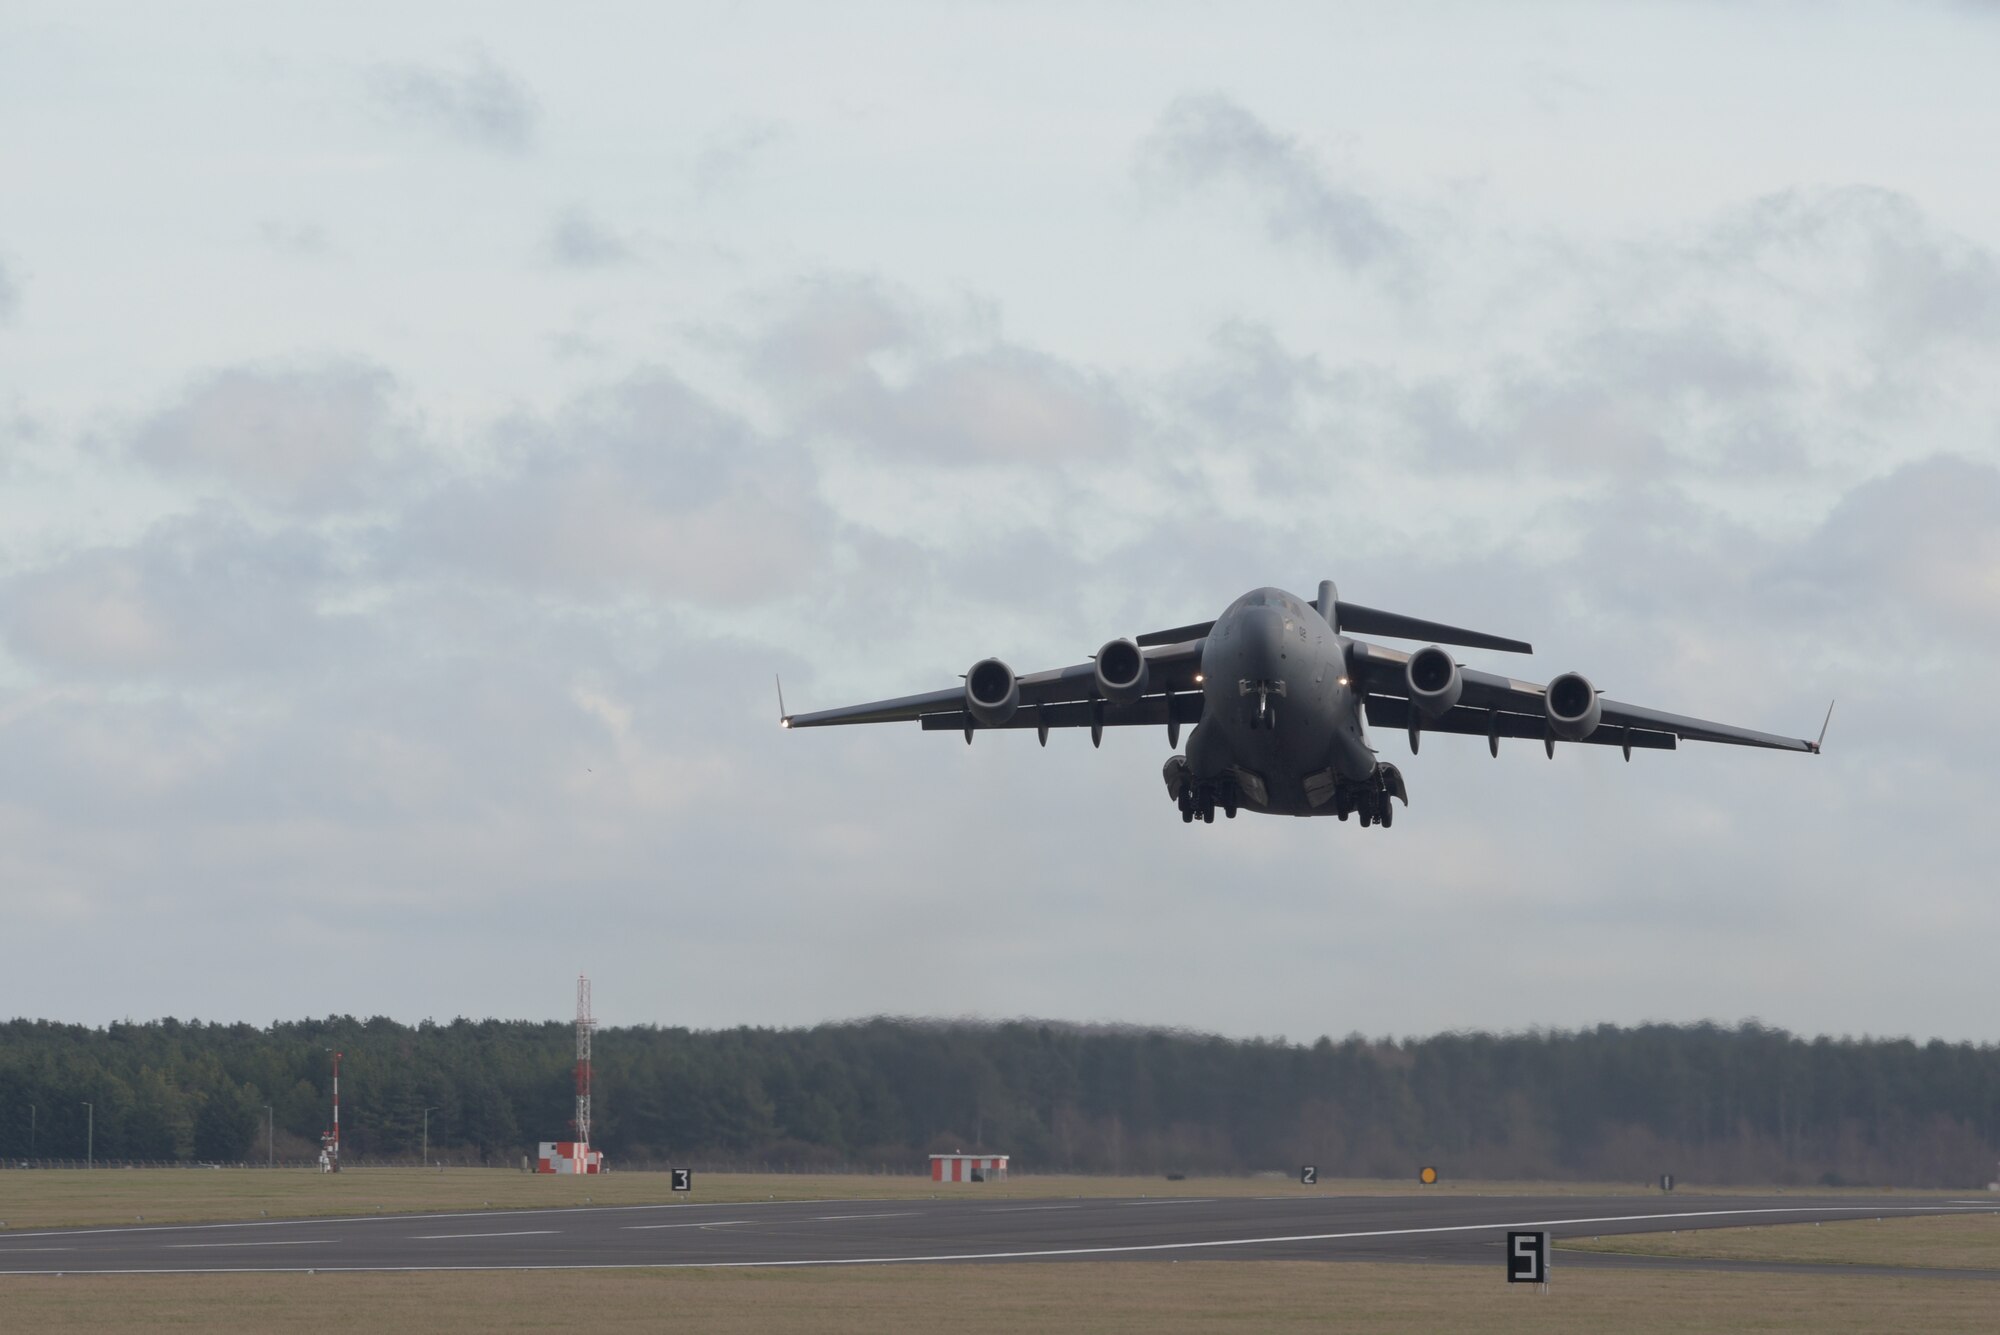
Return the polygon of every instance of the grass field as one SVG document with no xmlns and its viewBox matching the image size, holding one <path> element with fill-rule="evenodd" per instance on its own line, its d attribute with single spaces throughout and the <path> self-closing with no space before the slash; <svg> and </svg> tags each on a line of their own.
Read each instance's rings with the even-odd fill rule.
<svg viewBox="0 0 2000 1335">
<path fill-rule="evenodd" d="M 448 1335 L 579 1327 L 600 1331 L 1010 1332 L 1025 1330 L 1114 1333 L 1219 1331 L 1522 1332 L 1869 1331 L 1992 1332 L 2000 1286 L 1981 1280 L 1670 1271 L 1559 1271 L 1549 1293 L 1505 1284 L 1498 1267 L 1271 1262 L 1163 1262 L 901 1267 L 776 1272 L 642 1271 L 494 1274 L 0 1278 L 0 1324 L 9 1330 L 58 1331 L 420 1330 Z"/>
<path fill-rule="evenodd" d="M 1692 1259 L 1709 1259 L 1992 1270 L 2000 1275 L 2000 1215 L 1982 1214 L 1762 1227 L 1724 1228 L 1574 1240 L 1561 1243 L 1557 1249 Z M 1995 1289 L 1993 1327 L 2000 1330 L 2000 1289 Z"/>
<path fill-rule="evenodd" d="M 665 1173 L 613 1173 L 592 1177 L 525 1174 L 513 1169 L 364 1168 L 327 1176 L 305 1170 L 226 1169 L 0 1171 L 0 1218 L 8 1229 L 145 1222 L 154 1223 L 366 1213 L 660 1203 L 676 1198 Z M 1413 1181 L 1347 1180 L 1302 1187 L 1293 1179 L 1273 1177 L 1198 1178 L 1021 1176 L 1004 1183 L 940 1185 L 916 1175 L 696 1174 L 694 1191 L 681 1199 L 703 1202 L 785 1199 L 901 1199 L 967 1195 L 989 1198 L 1288 1195 L 1293 1194 L 1646 1194 L 1648 1189 L 1632 1184 L 1468 1182 L 1421 1187 Z"/>
</svg>

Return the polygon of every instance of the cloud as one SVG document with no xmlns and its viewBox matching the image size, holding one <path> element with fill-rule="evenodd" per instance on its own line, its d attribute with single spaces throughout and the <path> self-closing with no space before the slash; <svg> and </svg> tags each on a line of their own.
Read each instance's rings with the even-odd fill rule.
<svg viewBox="0 0 2000 1335">
<path fill-rule="evenodd" d="M 695 159 L 692 175 L 695 189 L 705 196 L 725 191 L 742 180 L 756 160 L 787 137 L 783 126 L 767 121 L 751 121 L 730 126 L 710 136 Z"/>
<path fill-rule="evenodd" d="M 134 455 L 162 473 L 219 481 L 265 504 L 289 510 L 322 513 L 361 506 L 379 497 L 392 476 L 408 474 L 412 433 L 392 375 L 363 363 L 338 362 L 302 368 L 247 366 L 218 371 L 195 380 L 178 403 L 143 422 L 131 438 Z"/>
<path fill-rule="evenodd" d="M 545 244 L 546 251 L 552 261 L 559 266 L 580 269 L 593 269 L 625 265 L 637 258 L 634 250 L 625 239 L 598 223 L 580 209 L 569 209 L 559 216 L 551 228 Z"/>
<path fill-rule="evenodd" d="M 805 284 L 767 326 L 748 341 L 749 362 L 765 387 L 789 407 L 794 427 L 807 436 L 830 436 L 872 452 L 944 466 L 1082 460 L 1121 453 L 1134 432 L 1134 410 L 1110 379 L 1043 352 L 1006 342 L 993 333 L 989 322 L 930 310 L 867 279 L 840 275 Z"/>
<path fill-rule="evenodd" d="M 267 219 L 258 225 L 257 238 L 273 253 L 294 259 L 321 260 L 333 252 L 331 242 L 325 227 L 315 222 L 293 220 Z"/>
<path fill-rule="evenodd" d="M 533 142 L 540 109 L 531 91 L 521 78 L 479 53 L 462 69 L 453 70 L 416 66 L 383 66 L 374 71 L 369 82 L 377 105 L 391 117 L 408 125 L 437 130 L 474 146 L 506 153 L 525 153 Z"/>
<path fill-rule="evenodd" d="M 61 678 L 130 681 L 169 677 L 213 682 L 310 666 L 327 637 L 313 601 L 331 575 L 329 556 L 320 543 L 298 530 L 261 534 L 227 511 L 208 511 L 159 523 L 131 547 L 94 547 L 0 580 L 0 634 L 11 651 Z"/>
<path fill-rule="evenodd" d="M 407 535 L 411 559 L 594 601 L 639 592 L 700 604 L 764 601 L 792 594 L 802 573 L 820 565 L 832 523 L 816 491 L 816 475 L 809 455 L 764 435 L 700 397 L 671 374 L 656 370 L 580 396 L 549 418 L 523 416 L 506 424 L 502 466 L 492 475 L 460 478 L 416 507 Z"/>
<path fill-rule="evenodd" d="M 1378 206 L 1359 191 L 1332 178 L 1332 174 L 1294 139 L 1276 132 L 1235 101 L 1217 93 L 1182 96 L 1171 104 L 1138 149 L 1138 169 L 1144 182 L 1165 193 L 1199 193 L 1227 185 L 1246 191 L 1262 207 L 1269 233 L 1278 240 L 1296 240 L 1320 248 L 1349 267 L 1359 268 L 1393 256 L 1404 242 Z"/>
<path fill-rule="evenodd" d="M 4 262 L 0 262 L 0 324 L 11 322 L 18 310 L 20 303 L 20 290 Z"/>
</svg>

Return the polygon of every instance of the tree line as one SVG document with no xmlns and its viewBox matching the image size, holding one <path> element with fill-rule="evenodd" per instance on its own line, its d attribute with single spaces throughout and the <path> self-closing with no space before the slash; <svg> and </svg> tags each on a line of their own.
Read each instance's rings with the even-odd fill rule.
<svg viewBox="0 0 2000 1335">
<path fill-rule="evenodd" d="M 1690 1181 L 1977 1187 L 1992 1179 L 2000 1149 L 2000 1048 L 1988 1045 L 1796 1036 L 1760 1025 L 1654 1025 L 1508 1034 L 1459 1033 L 1414 1039 L 1322 1038 L 1310 1044 L 1115 1027 L 877 1019 L 793 1029 L 602 1028 L 595 1037 L 594 1140 L 613 1162 L 918 1168 L 927 1152 L 960 1149 L 1011 1153 L 1019 1172 L 1245 1172 L 1316 1163 L 1324 1175 L 1403 1177 L 1427 1162 L 1454 1176 L 1643 1180 L 1671 1171 Z M 342 1120 L 345 1151 L 374 1160 L 416 1159 L 427 1123 L 432 1158 L 465 1163 L 514 1163 L 538 1141 L 569 1138 L 573 1106 L 573 1026 L 487 1019 L 415 1024 L 338 1016 L 257 1026 L 168 1019 L 96 1028 L 25 1019 L 0 1024 L 0 1158 L 83 1159 L 91 1124 L 97 1158 L 225 1162 L 309 1156 L 329 1121 L 331 1050 L 342 1051 Z"/>
</svg>

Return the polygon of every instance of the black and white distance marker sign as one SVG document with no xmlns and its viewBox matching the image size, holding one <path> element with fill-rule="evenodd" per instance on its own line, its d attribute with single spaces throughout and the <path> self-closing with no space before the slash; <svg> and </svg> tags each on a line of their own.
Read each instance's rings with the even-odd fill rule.
<svg viewBox="0 0 2000 1335">
<path fill-rule="evenodd" d="M 1663 1192 L 1672 1192 L 1674 1185 L 1674 1176 L 1670 1173 L 1660 1175 L 1660 1187 Z"/>
<path fill-rule="evenodd" d="M 672 1190 L 676 1192 L 684 1192 L 691 1191 L 691 1170 L 684 1168 L 671 1168 Z"/>
<path fill-rule="evenodd" d="M 1301 1185 L 1309 1186 L 1316 1185 L 1317 1175 L 1316 1165 L 1305 1165 L 1301 1167 L 1300 1176 Z"/>
<path fill-rule="evenodd" d="M 1545 1231 L 1508 1231 L 1505 1254 L 1508 1283 L 1548 1283 L 1550 1251 L 1550 1234 Z"/>
</svg>

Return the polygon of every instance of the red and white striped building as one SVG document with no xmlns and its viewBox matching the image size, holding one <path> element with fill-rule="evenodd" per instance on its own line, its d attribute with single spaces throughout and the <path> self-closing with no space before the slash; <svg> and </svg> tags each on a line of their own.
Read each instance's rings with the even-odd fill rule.
<svg viewBox="0 0 2000 1335">
<path fill-rule="evenodd" d="M 536 1171 L 540 1173 L 571 1174 L 597 1174 L 602 1172 L 603 1152 L 590 1148 L 582 1142 L 539 1142 Z"/>
<path fill-rule="evenodd" d="M 1007 1179 L 1009 1155 L 977 1155 L 953 1153 L 930 1155 L 931 1179 L 936 1182 L 1003 1181 Z"/>
</svg>

